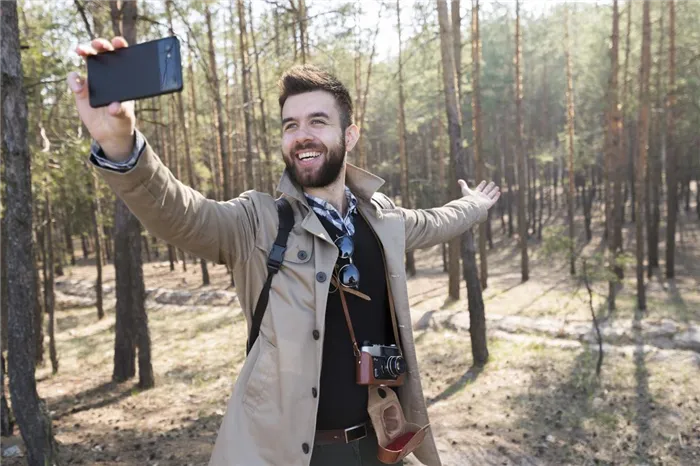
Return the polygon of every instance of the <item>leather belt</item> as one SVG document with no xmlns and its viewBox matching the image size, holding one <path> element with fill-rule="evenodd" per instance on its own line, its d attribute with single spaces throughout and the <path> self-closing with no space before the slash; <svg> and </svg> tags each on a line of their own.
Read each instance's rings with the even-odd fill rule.
<svg viewBox="0 0 700 466">
<path fill-rule="evenodd" d="M 368 423 L 364 423 L 344 429 L 322 430 L 316 430 L 315 440 L 315 444 L 319 445 L 341 443 L 349 443 L 363 438 L 367 436 L 370 428 Z"/>
</svg>

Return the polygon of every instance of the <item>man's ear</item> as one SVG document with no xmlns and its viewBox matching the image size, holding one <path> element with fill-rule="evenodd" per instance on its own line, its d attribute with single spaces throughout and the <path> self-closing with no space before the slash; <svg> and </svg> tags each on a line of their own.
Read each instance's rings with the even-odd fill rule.
<svg viewBox="0 0 700 466">
<path fill-rule="evenodd" d="M 352 124 L 346 128 L 345 133 L 345 137 L 346 151 L 349 152 L 353 149 L 360 137 L 360 130 L 356 125 Z"/>
</svg>

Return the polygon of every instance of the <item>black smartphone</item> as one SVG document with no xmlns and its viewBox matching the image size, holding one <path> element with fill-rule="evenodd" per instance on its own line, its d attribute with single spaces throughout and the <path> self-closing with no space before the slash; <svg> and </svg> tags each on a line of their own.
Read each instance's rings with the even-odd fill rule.
<svg viewBox="0 0 700 466">
<path fill-rule="evenodd" d="M 90 105 L 95 108 L 109 105 L 110 103 L 141 99 L 181 91 L 183 86 L 180 42 L 175 36 L 164 38 L 138 44 L 110 52 L 102 53 L 87 58 L 88 81 Z"/>
</svg>

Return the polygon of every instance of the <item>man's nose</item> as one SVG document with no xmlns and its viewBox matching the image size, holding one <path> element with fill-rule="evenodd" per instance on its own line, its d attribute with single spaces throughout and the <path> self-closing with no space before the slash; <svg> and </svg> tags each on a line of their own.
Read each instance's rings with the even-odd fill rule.
<svg viewBox="0 0 700 466">
<path fill-rule="evenodd" d="M 294 143 L 297 144 L 301 145 L 306 143 L 312 140 L 313 138 L 311 134 L 303 127 L 300 127 L 295 133 L 295 138 Z"/>
</svg>

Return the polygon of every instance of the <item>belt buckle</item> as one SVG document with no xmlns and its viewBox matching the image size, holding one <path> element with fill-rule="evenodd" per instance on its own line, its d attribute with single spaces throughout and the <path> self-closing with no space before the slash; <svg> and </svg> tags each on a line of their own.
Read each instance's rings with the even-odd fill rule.
<svg viewBox="0 0 700 466">
<path fill-rule="evenodd" d="M 367 436 L 367 429 L 366 424 L 362 423 L 364 424 L 359 424 L 355 426 L 344 429 L 345 442 L 349 443 L 353 441 L 359 440 Z"/>
</svg>

